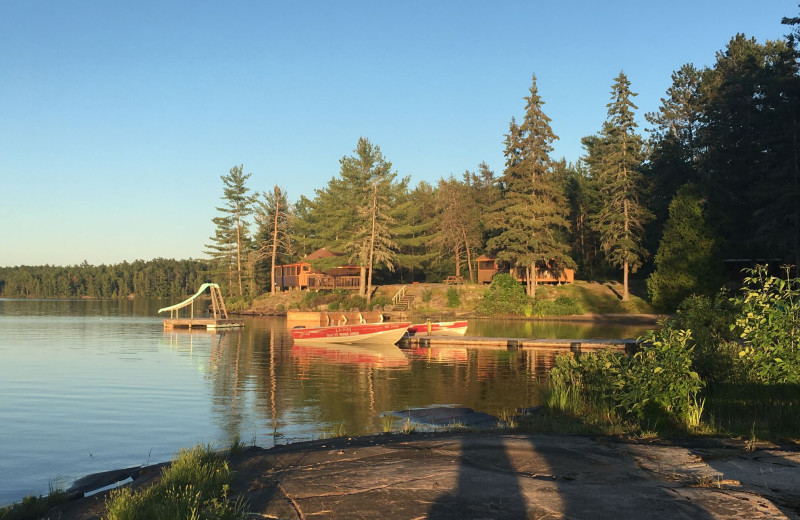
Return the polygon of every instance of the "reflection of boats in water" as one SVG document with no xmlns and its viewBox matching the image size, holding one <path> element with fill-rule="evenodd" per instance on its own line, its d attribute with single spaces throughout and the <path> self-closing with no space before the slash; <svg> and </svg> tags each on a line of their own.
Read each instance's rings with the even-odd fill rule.
<svg viewBox="0 0 800 520">
<path fill-rule="evenodd" d="M 408 337 L 416 335 L 424 336 L 461 335 L 465 335 L 468 325 L 468 320 L 462 320 L 464 321 L 433 322 L 410 325 L 407 332 Z"/>
<path fill-rule="evenodd" d="M 383 323 L 361 323 L 350 325 L 305 328 L 299 327 L 290 329 L 290 334 L 295 341 L 303 343 L 355 343 L 365 342 L 392 345 L 402 338 L 409 326 L 410 322 L 385 322 Z"/>
<path fill-rule="evenodd" d="M 356 345 L 340 344 L 309 344 L 295 343 L 291 349 L 291 356 L 300 359 L 305 360 L 316 358 L 339 364 L 348 364 L 381 368 L 399 368 L 409 366 L 409 360 L 400 348 L 392 344 L 360 343 Z"/>
</svg>

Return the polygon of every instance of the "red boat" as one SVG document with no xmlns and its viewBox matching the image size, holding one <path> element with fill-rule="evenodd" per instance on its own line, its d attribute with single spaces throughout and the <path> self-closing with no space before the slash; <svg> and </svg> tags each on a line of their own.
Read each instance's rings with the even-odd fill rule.
<svg viewBox="0 0 800 520">
<path fill-rule="evenodd" d="M 411 324 L 407 322 L 385 322 L 383 323 L 368 323 L 348 325 L 306 328 L 302 327 L 290 329 L 290 333 L 295 342 L 310 343 L 351 343 L 364 342 L 388 344 L 393 344 L 400 340 L 406 332 Z"/>
<path fill-rule="evenodd" d="M 420 335 L 421 336 L 465 335 L 468 325 L 468 321 L 435 322 L 410 325 L 407 332 L 408 336 Z"/>
</svg>

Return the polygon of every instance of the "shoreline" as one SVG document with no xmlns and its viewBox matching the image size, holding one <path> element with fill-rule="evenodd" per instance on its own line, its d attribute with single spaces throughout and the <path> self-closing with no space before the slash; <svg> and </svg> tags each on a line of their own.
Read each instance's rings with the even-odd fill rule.
<svg viewBox="0 0 800 520">
<path fill-rule="evenodd" d="M 495 432 L 385 434 L 306 441 L 267 448 L 248 447 L 228 459 L 236 475 L 231 487 L 231 499 L 245 498 L 254 514 L 269 518 L 297 519 L 315 517 L 408 519 L 415 518 L 511 517 L 530 518 L 545 515 L 574 518 L 701 518 L 799 518 L 796 490 L 800 488 L 800 447 L 764 443 L 749 451 L 744 441 L 716 438 L 636 440 L 610 436 Z M 67 520 L 100 519 L 109 490 L 87 497 L 74 499 L 50 510 L 43 518 Z M 99 484 L 123 476 L 134 478 L 129 485 L 138 490 L 157 481 L 164 463 L 86 476 L 78 482 Z"/>
</svg>

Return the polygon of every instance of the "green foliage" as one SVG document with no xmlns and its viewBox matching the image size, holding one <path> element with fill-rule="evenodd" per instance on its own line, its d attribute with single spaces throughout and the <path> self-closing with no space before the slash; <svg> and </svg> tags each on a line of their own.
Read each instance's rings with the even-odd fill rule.
<svg viewBox="0 0 800 520">
<path fill-rule="evenodd" d="M 530 300 L 527 296 L 522 286 L 507 273 L 500 273 L 494 277 L 489 288 L 484 294 L 482 299 L 476 307 L 476 313 L 486 315 L 516 315 L 523 314 L 525 307 L 529 304 Z"/>
<path fill-rule="evenodd" d="M 39 518 L 46 514 L 49 509 L 67 501 L 67 495 L 62 489 L 51 489 L 50 493 L 45 497 L 26 496 L 21 502 L 5 507 L 0 507 L 0 520 L 31 520 Z"/>
<path fill-rule="evenodd" d="M 693 294 L 714 294 L 722 284 L 721 267 L 716 257 L 716 248 L 713 232 L 706 223 L 703 213 L 703 201 L 697 194 L 697 187 L 687 184 L 680 189 L 670 204 L 669 215 L 655 259 L 656 269 L 647 280 L 647 285 L 653 305 L 665 311 L 674 311 L 683 299 Z"/>
<path fill-rule="evenodd" d="M 391 304 L 391 299 L 384 295 L 379 295 L 372 299 L 368 305 L 367 310 L 372 310 L 378 307 L 384 307 Z"/>
<path fill-rule="evenodd" d="M 454 287 L 449 287 L 446 292 L 447 307 L 451 308 L 455 308 L 460 307 L 461 303 L 461 297 L 459 291 Z"/>
<path fill-rule="evenodd" d="M 425 303 L 429 303 L 431 300 L 433 293 L 432 289 L 423 289 L 421 293 L 421 300 Z"/>
<path fill-rule="evenodd" d="M 759 266 L 748 271 L 749 275 L 745 278 L 741 296 L 734 301 L 742 308 L 735 321 L 735 330 L 739 333 L 742 343 L 738 355 L 741 362 L 746 367 L 750 380 L 767 384 L 786 383 L 800 383 L 800 279 L 788 277 L 789 268 L 787 266 L 785 279 L 768 275 L 767 266 Z"/>
<path fill-rule="evenodd" d="M 703 380 L 709 382 L 722 381 L 743 380 L 743 376 L 737 375 L 737 361 L 738 347 L 734 342 L 736 337 L 729 326 L 734 322 L 737 308 L 725 291 L 720 291 L 713 299 L 706 296 L 690 296 L 681 303 L 676 313 L 665 326 L 681 330 L 691 330 L 693 366 Z"/>
<path fill-rule="evenodd" d="M 569 316 L 582 314 L 582 310 L 575 300 L 567 296 L 562 295 L 554 300 L 536 300 L 530 309 L 530 312 L 524 312 L 528 316 L 532 315 L 537 317 L 554 316 Z"/>
<path fill-rule="evenodd" d="M 161 481 L 147 489 L 137 492 L 128 487 L 119 488 L 111 492 L 106 503 L 109 520 L 135 520 L 149 518 L 191 519 L 236 519 L 245 518 L 243 502 L 231 503 L 228 497 L 229 487 L 233 477 L 226 461 L 209 447 L 198 446 L 190 450 L 182 450 L 169 466 L 162 471 Z"/>
<path fill-rule="evenodd" d="M 650 331 L 643 336 L 637 352 L 631 357 L 609 351 L 588 355 L 583 355 L 578 359 L 567 356 L 560 357 L 550 374 L 551 387 L 563 389 L 572 386 L 582 400 L 593 405 L 613 409 L 642 421 L 658 423 L 665 418 L 683 425 L 693 410 L 696 414 L 696 396 L 704 384 L 691 366 L 690 332 L 666 327 L 658 331 Z M 575 400 L 574 396 L 565 395 L 560 401 Z"/>
<path fill-rule="evenodd" d="M 106 503 L 108 520 L 167 519 L 238 519 L 245 518 L 243 502 L 231 503 L 228 497 L 232 474 L 226 461 L 209 447 L 198 446 L 190 450 L 182 450 L 169 466 L 162 471 L 162 477 L 160 482 L 139 492 L 126 487 L 112 491 Z"/>
</svg>

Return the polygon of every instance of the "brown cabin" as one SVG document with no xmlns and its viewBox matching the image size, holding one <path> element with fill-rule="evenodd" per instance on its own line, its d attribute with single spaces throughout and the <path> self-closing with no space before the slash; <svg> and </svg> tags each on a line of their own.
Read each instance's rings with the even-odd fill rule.
<svg viewBox="0 0 800 520">
<path fill-rule="evenodd" d="M 511 274 L 514 279 L 522 283 L 527 283 L 527 274 L 526 269 L 515 267 L 510 269 L 501 263 L 498 263 L 493 256 L 481 255 L 477 259 L 478 284 L 489 284 L 497 273 L 505 272 Z M 553 284 L 570 283 L 574 283 L 574 269 L 565 268 L 559 271 L 557 271 L 550 266 L 536 267 L 536 283 Z"/>
<path fill-rule="evenodd" d="M 274 271 L 273 282 L 280 290 L 298 289 L 307 290 L 358 289 L 360 284 L 360 267 L 347 265 L 332 268 L 323 272 L 313 268 L 310 261 L 325 258 L 342 256 L 342 254 L 329 251 L 324 247 L 306 256 L 303 260 L 295 263 L 276 266 Z"/>
</svg>

